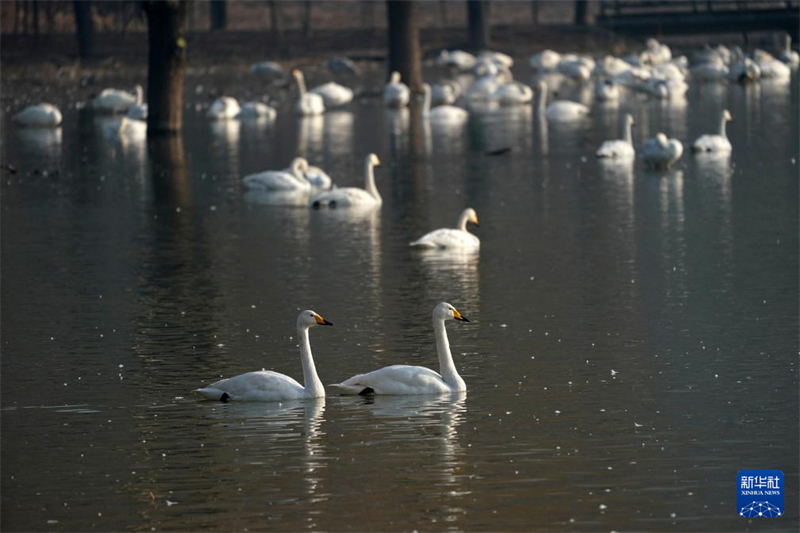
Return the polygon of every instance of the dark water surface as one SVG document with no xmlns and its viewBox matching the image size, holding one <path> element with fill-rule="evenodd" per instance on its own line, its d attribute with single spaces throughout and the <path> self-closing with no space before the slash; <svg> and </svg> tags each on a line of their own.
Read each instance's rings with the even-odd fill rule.
<svg viewBox="0 0 800 533">
<path fill-rule="evenodd" d="M 20 131 L 3 116 L 2 160 L 18 170 L 2 172 L 2 529 L 7 530 L 143 530 L 386 531 L 404 530 L 557 531 L 797 531 L 798 519 L 798 83 L 691 87 L 686 102 L 670 105 L 638 99 L 616 107 L 595 107 L 585 125 L 546 127 L 531 108 L 473 114 L 465 128 L 426 127 L 408 117 L 388 114 L 375 99 L 320 118 L 299 120 L 284 106 L 275 125 L 209 124 L 202 114 L 187 110 L 184 140 L 149 147 L 134 135 L 120 138 L 105 121 L 70 109 L 59 132 Z M 294 324 L 298 311 L 311 307 L 336 325 L 310 331 L 317 367 L 324 384 L 393 362 L 437 366 L 430 312 L 443 299 L 457 306 L 472 322 L 448 326 L 455 362 L 470 391 L 459 397 L 334 397 L 312 402 L 250 405 L 201 402 L 190 391 L 220 377 L 266 367 L 301 379 Z M 373 150 L 384 163 L 375 173 L 385 203 L 378 213 L 321 212 L 261 205 L 242 195 L 242 175 L 285 166 L 299 152 L 327 170 L 340 186 L 361 185 L 362 157 Z M 592 155 L 603 139 L 617 138 L 625 111 L 636 116 L 635 143 L 663 130 L 688 143 L 702 133 L 715 131 L 724 106 L 733 113 L 731 160 L 685 156 L 663 175 L 646 172 L 639 160 L 631 167 L 602 167 Z M 781 469 L 786 475 L 786 514 L 778 519 L 744 519 L 736 514 L 736 473 L 745 468 Z M 480 214 L 481 258 L 413 255 L 406 244 L 432 228 L 452 225 L 467 205 Z M 512 152 L 492 157 L 484 153 L 505 146 Z"/>
</svg>

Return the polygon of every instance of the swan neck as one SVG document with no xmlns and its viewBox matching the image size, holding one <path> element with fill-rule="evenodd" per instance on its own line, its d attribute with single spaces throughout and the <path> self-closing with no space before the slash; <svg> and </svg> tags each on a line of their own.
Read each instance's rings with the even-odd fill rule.
<svg viewBox="0 0 800 533">
<path fill-rule="evenodd" d="M 457 224 L 457 229 L 461 230 L 462 231 L 466 231 L 467 227 L 467 223 L 469 218 L 469 215 L 467 211 L 464 211 L 459 217 Z"/>
<path fill-rule="evenodd" d="M 309 336 L 309 327 L 304 325 L 298 324 L 298 336 L 300 340 L 300 351 L 303 370 L 304 382 L 304 386 L 306 393 L 309 397 L 319 397 L 324 396 L 324 388 L 317 374 L 311 351 Z"/>
<path fill-rule="evenodd" d="M 304 79 L 304 77 L 301 72 L 295 75 L 298 87 L 299 98 L 300 96 L 301 100 L 306 93 L 306 87 Z"/>
<path fill-rule="evenodd" d="M 377 200 L 380 202 L 382 200 L 380 195 L 375 184 L 374 171 L 374 166 L 370 158 L 366 161 L 365 166 L 365 190 Z"/>
<path fill-rule="evenodd" d="M 436 342 L 437 354 L 439 359 L 440 373 L 444 381 L 455 390 L 466 390 L 465 383 L 456 370 L 452 357 L 444 320 L 440 318 L 434 318 L 433 323 Z"/>
<path fill-rule="evenodd" d="M 424 96 L 423 101 L 422 112 L 423 116 L 428 116 L 430 112 L 431 100 L 431 88 L 426 87 L 424 91 Z"/>
<path fill-rule="evenodd" d="M 630 120 L 626 120 L 625 135 L 624 139 L 626 143 L 630 144 L 631 145 L 633 144 L 632 139 L 632 121 Z"/>
<path fill-rule="evenodd" d="M 306 184 L 306 180 L 302 169 L 303 165 L 303 161 L 298 160 L 293 163 L 292 168 L 292 174 L 297 181 L 302 184 Z"/>
<path fill-rule="evenodd" d="M 720 133 L 719 131 L 720 136 L 726 139 L 727 139 L 726 126 L 727 121 L 724 113 L 722 114 L 720 125 Z"/>
<path fill-rule="evenodd" d="M 540 113 L 544 112 L 547 95 L 547 86 L 543 85 L 538 93 L 537 98 L 536 105 L 537 109 Z"/>
</svg>

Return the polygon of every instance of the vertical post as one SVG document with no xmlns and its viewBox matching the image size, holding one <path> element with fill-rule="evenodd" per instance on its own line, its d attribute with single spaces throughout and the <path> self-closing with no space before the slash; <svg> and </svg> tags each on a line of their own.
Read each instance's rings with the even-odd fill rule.
<svg viewBox="0 0 800 533">
<path fill-rule="evenodd" d="M 389 57 L 388 74 L 394 71 L 400 72 L 405 83 L 414 91 L 419 91 L 422 85 L 421 58 L 419 43 L 418 12 L 418 0 L 387 0 L 387 8 L 389 47 Z"/>
<path fill-rule="evenodd" d="M 313 4 L 311 0 L 305 0 L 304 4 L 303 21 L 303 35 L 306 37 L 310 36 L 311 30 L 312 8 Z"/>
<path fill-rule="evenodd" d="M 473 51 L 488 50 L 491 46 L 490 21 L 489 2 L 485 0 L 468 0 L 467 4 L 468 8 L 469 38 L 471 47 Z"/>
<path fill-rule="evenodd" d="M 188 8 L 188 0 L 150 0 L 143 3 L 148 22 L 148 83 L 147 90 L 148 112 L 148 136 L 164 133 L 174 133 L 180 131 L 182 127 L 183 93 L 183 80 L 186 68 L 186 32 Z"/>
<path fill-rule="evenodd" d="M 33 26 L 34 34 L 38 36 L 39 34 L 39 0 L 33 0 Z"/>
<path fill-rule="evenodd" d="M 277 2 L 274 0 L 269 0 L 270 14 L 270 24 L 273 35 L 276 43 L 280 44 L 282 37 L 279 20 L 279 16 Z"/>
<path fill-rule="evenodd" d="M 227 24 L 226 7 L 225 0 L 211 0 L 209 4 L 210 24 L 210 28 L 212 31 L 225 29 Z"/>
<path fill-rule="evenodd" d="M 78 45 L 78 54 L 80 59 L 87 59 L 92 57 L 94 53 L 93 44 L 94 46 L 94 29 L 92 15 L 92 3 L 86 0 L 73 0 L 73 5 Z"/>
<path fill-rule="evenodd" d="M 587 4 L 588 0 L 576 0 L 575 5 L 575 11 L 574 24 L 583 26 L 587 24 Z"/>
</svg>

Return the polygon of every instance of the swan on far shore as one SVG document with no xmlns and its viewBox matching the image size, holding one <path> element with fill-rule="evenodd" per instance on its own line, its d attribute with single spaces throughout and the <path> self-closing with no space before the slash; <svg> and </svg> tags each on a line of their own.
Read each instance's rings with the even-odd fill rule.
<svg viewBox="0 0 800 533">
<path fill-rule="evenodd" d="M 314 311 L 307 310 L 300 313 L 297 319 L 297 334 L 300 341 L 300 353 L 303 370 L 304 386 L 292 378 L 283 374 L 272 371 L 263 371 L 250 372 L 218 381 L 195 391 L 210 400 L 226 401 L 247 401 L 275 402 L 288 400 L 325 397 L 324 387 L 317 374 L 311 351 L 309 336 L 309 328 L 318 325 L 333 325 Z"/>
<path fill-rule="evenodd" d="M 336 188 L 319 194 L 311 198 L 309 205 L 314 208 L 325 207 L 333 208 L 360 207 L 376 208 L 382 206 L 382 199 L 375 185 L 374 170 L 374 166 L 380 165 L 380 161 L 376 154 L 368 154 L 364 160 L 365 188 L 361 189 L 353 187 Z"/>
<path fill-rule="evenodd" d="M 536 106 L 539 113 L 544 115 L 549 120 L 560 122 L 566 122 L 580 120 L 589 115 L 589 108 L 581 103 L 563 100 L 558 100 L 551 103 L 545 107 L 548 89 L 547 85 L 544 81 L 540 81 L 537 86 L 538 92 Z"/>
<path fill-rule="evenodd" d="M 457 371 L 453 361 L 445 325 L 446 320 L 470 321 L 449 303 L 443 302 L 435 307 L 432 314 L 433 324 L 440 369 L 439 373 L 422 366 L 396 365 L 388 366 L 368 373 L 356 375 L 340 383 L 328 386 L 346 395 L 410 395 L 437 394 L 466 391 L 466 384 Z"/>
<path fill-rule="evenodd" d="M 599 148 L 596 153 L 596 157 L 617 160 L 631 160 L 635 158 L 635 150 L 632 141 L 632 133 L 631 128 L 635 123 L 632 115 L 626 113 L 623 127 L 624 137 L 620 140 L 609 140 L 604 142 Z"/>
<path fill-rule="evenodd" d="M 143 100 L 143 90 L 142 86 L 137 84 L 134 89 L 133 93 L 117 89 L 108 88 L 103 90 L 92 102 L 91 107 L 99 112 L 116 113 L 123 113 L 128 111 L 132 106 L 141 104 Z"/>
<path fill-rule="evenodd" d="M 719 134 L 705 134 L 701 136 L 692 144 L 692 152 L 709 153 L 707 152 L 722 153 L 730 153 L 732 150 L 732 146 L 727 136 L 726 129 L 726 123 L 734 119 L 726 108 L 721 114 L 719 130 Z"/>
<path fill-rule="evenodd" d="M 48 103 L 42 103 L 28 106 L 14 116 L 13 121 L 22 126 L 31 127 L 54 128 L 60 126 L 62 121 L 62 114 L 56 106 Z"/>
<path fill-rule="evenodd" d="M 262 102 L 253 101 L 245 103 L 242 107 L 240 111 L 235 118 L 247 120 L 262 120 L 271 121 L 276 118 L 277 113 L 276 109 Z"/>
<path fill-rule="evenodd" d="M 467 208 L 460 214 L 455 228 L 441 228 L 430 232 L 415 241 L 410 243 L 411 247 L 423 249 L 465 249 L 478 250 L 480 247 L 480 241 L 477 236 L 467 231 L 467 223 L 469 222 L 479 227 L 477 214 L 473 208 Z"/>
<path fill-rule="evenodd" d="M 298 69 L 293 69 L 292 74 L 295 78 L 297 84 L 298 90 L 297 100 L 295 105 L 295 109 L 298 114 L 302 116 L 311 116 L 324 114 L 325 110 L 324 98 L 318 94 L 307 92 L 303 73 Z"/>
</svg>

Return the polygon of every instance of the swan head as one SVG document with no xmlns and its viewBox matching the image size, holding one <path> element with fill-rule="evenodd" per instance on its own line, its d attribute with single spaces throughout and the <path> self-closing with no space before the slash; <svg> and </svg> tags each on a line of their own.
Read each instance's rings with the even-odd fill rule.
<svg viewBox="0 0 800 533">
<path fill-rule="evenodd" d="M 291 167 L 296 174 L 303 173 L 307 173 L 309 170 L 309 163 L 305 158 L 301 157 L 297 157 L 292 160 Z"/>
<path fill-rule="evenodd" d="M 478 217 L 476 211 L 472 208 L 468 208 L 464 211 L 464 215 L 467 221 L 479 227 L 479 222 Z"/>
<path fill-rule="evenodd" d="M 631 126 L 635 125 L 635 121 L 632 115 L 629 113 L 630 114 L 626 114 L 625 119 L 626 124 L 630 124 Z"/>
<path fill-rule="evenodd" d="M 733 121 L 733 118 L 729 110 L 725 109 L 723 112 L 723 119 L 726 121 Z"/>
<path fill-rule="evenodd" d="M 333 324 L 325 319 L 317 313 L 311 310 L 305 310 L 299 314 L 297 321 L 298 326 L 309 328 L 318 325 L 325 325 L 332 326 Z"/>
<path fill-rule="evenodd" d="M 433 314 L 434 319 L 447 320 L 456 320 L 466 322 L 470 321 L 460 313 L 455 307 L 448 303 L 443 302 L 434 307 Z"/>
<path fill-rule="evenodd" d="M 293 69 L 291 72 L 292 76 L 293 76 L 296 78 L 303 78 L 303 74 L 301 70 L 297 69 Z"/>
<path fill-rule="evenodd" d="M 366 157 L 366 163 L 369 165 L 376 166 L 380 166 L 381 164 L 380 160 L 376 154 L 372 153 L 367 156 Z"/>
<path fill-rule="evenodd" d="M 401 75 L 398 71 L 394 71 L 391 73 L 390 82 L 392 84 L 399 84 L 401 81 Z"/>
</svg>

